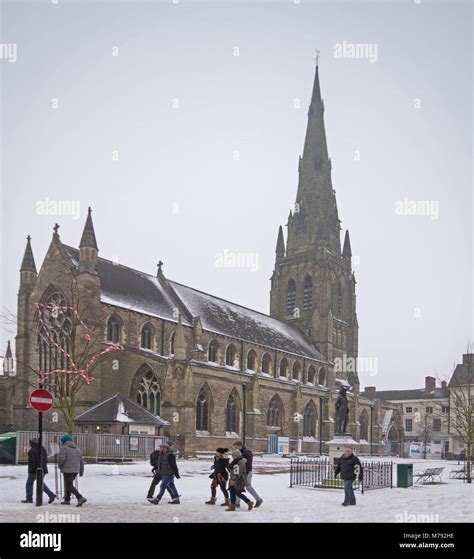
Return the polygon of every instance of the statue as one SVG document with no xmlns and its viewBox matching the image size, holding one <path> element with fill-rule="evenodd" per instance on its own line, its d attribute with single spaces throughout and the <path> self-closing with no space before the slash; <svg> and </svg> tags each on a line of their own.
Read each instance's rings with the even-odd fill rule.
<svg viewBox="0 0 474 559">
<path fill-rule="evenodd" d="M 349 407 L 348 400 L 346 395 L 348 388 L 343 386 L 341 386 L 335 405 L 336 412 L 335 416 L 335 434 L 342 434 L 346 433 L 346 431 L 349 419 Z"/>
</svg>

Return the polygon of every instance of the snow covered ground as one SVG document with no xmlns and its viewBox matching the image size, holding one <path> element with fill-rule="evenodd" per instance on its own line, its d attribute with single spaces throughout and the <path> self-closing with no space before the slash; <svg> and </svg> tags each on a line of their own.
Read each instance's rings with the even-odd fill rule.
<svg viewBox="0 0 474 559">
<path fill-rule="evenodd" d="M 430 467 L 444 466 L 443 484 L 374 490 L 361 494 L 356 491 L 357 507 L 341 507 L 343 491 L 331 489 L 317 489 L 298 487 L 289 488 L 289 459 L 267 455 L 255 458 L 254 485 L 265 501 L 261 508 L 248 512 L 245 507 L 235 513 L 225 512 L 224 507 L 204 505 L 209 496 L 209 478 L 211 459 L 207 457 L 178 461 L 181 477 L 176 484 L 181 495 L 181 505 L 172 506 L 167 504 L 168 498 L 164 498 L 160 505 L 154 506 L 148 503 L 145 498 L 151 479 L 150 467 L 148 463 L 86 465 L 86 475 L 80 479 L 80 491 L 90 500 L 81 508 L 61 506 L 58 501 L 40 508 L 30 504 L 22 504 L 27 466 L 0 466 L 0 522 L 22 522 L 55 521 L 57 514 L 73 515 L 62 520 L 81 522 L 270 522 L 427 522 L 474 522 L 474 498 L 473 487 L 460 480 L 449 480 L 449 473 L 453 467 L 457 467 L 457 462 L 416 461 L 399 459 L 395 461 L 413 463 L 415 472 Z M 46 481 L 54 491 L 54 467 L 51 467 Z M 396 485 L 396 468 L 394 468 L 394 485 Z M 222 502 L 222 497 L 218 492 L 218 503 Z"/>
</svg>

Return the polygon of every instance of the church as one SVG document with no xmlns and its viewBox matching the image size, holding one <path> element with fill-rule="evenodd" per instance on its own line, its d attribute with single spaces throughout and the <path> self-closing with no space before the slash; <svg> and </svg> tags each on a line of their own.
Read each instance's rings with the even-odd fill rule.
<svg viewBox="0 0 474 559">
<path fill-rule="evenodd" d="M 396 453 L 402 433 L 397 405 L 361 396 L 357 368 L 339 365 L 358 362 L 358 325 L 356 309 L 356 282 L 352 266 L 351 240 L 347 230 L 341 246 L 341 230 L 324 127 L 324 106 L 320 91 L 319 72 L 316 68 L 303 153 L 298 162 L 299 180 L 295 203 L 288 216 L 286 241 L 281 226 L 278 230 L 271 286 L 269 316 L 172 280 L 159 264 L 157 274 L 144 273 L 100 256 L 90 207 L 78 248 L 63 243 L 57 226 L 38 274 L 29 236 L 21 265 L 16 343 L 17 379 L 13 392 L 2 396 L 4 424 L 7 409 L 10 405 L 13 429 L 36 429 L 37 415 L 30 407 L 28 398 L 35 370 L 65 369 L 65 352 L 57 351 L 68 344 L 67 317 L 54 323 L 52 336 L 45 337 L 38 318 L 38 304 L 61 309 L 81 307 L 80 316 L 103 349 L 119 343 L 122 351 L 103 353 L 90 372 L 94 380 L 83 385 L 75 400 L 76 416 L 119 393 L 169 423 L 169 435 L 184 453 L 215 449 L 219 446 L 231 447 L 233 440 L 242 439 L 255 451 L 275 452 L 279 437 L 289 438 L 289 449 L 312 453 L 325 453 L 334 433 L 334 405 L 340 386 L 350 387 L 348 393 L 350 412 L 347 430 L 359 444 L 359 453 L 385 454 L 388 446 Z M 60 414 L 58 423 L 51 423 L 50 413 L 45 416 L 45 429 L 55 431 L 66 428 Z M 58 379 L 52 376 L 45 386 L 56 392 Z"/>
</svg>

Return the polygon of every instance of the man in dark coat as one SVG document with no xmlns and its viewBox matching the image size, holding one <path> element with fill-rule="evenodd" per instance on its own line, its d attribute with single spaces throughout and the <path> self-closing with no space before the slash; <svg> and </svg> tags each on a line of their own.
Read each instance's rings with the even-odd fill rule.
<svg viewBox="0 0 474 559">
<path fill-rule="evenodd" d="M 161 477 L 160 489 L 156 498 L 148 498 L 148 501 L 153 504 L 158 505 L 167 488 L 169 488 L 172 499 L 168 504 L 180 504 L 179 495 L 174 483 L 174 478 L 179 479 L 180 477 L 176 461 L 176 457 L 170 448 L 170 444 L 165 443 L 160 444 L 160 453 L 157 466 L 157 472 Z"/>
<path fill-rule="evenodd" d="M 340 474 L 341 478 L 344 482 L 344 487 L 345 497 L 342 506 L 356 505 L 356 500 L 353 488 L 353 481 L 358 477 L 359 481 L 362 481 L 363 477 L 363 469 L 360 460 L 354 455 L 349 447 L 346 447 L 342 456 L 338 459 L 338 463 L 335 470 L 335 478 Z"/>
<path fill-rule="evenodd" d="M 44 447 L 41 448 L 41 454 L 39 451 L 39 440 L 35 438 L 30 440 L 30 449 L 28 453 L 28 476 L 26 484 L 26 498 L 20 502 L 25 503 L 33 503 L 33 487 L 36 480 L 37 470 L 40 466 L 40 453 L 41 455 L 41 466 L 43 470 L 43 482 L 44 480 L 44 476 L 48 473 L 47 460 L 47 454 Z M 48 487 L 44 482 L 43 484 L 43 491 L 48 495 L 49 499 L 48 503 L 51 503 L 55 500 L 56 496 Z"/>
<path fill-rule="evenodd" d="M 150 464 L 152 467 L 152 472 L 154 476 L 149 488 L 147 495 L 147 499 L 153 499 L 153 497 L 156 487 L 162 480 L 161 475 L 158 470 L 158 466 L 160 454 L 160 449 L 153 451 L 150 455 Z M 177 451 L 177 448 L 173 442 L 169 440 L 168 444 L 171 452 L 176 455 Z M 169 487 L 166 488 L 172 499 L 173 495 Z"/>
</svg>

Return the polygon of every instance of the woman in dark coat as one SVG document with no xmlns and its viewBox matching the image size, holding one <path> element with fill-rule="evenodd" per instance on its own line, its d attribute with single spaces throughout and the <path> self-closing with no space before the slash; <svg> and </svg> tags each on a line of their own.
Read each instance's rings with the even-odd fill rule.
<svg viewBox="0 0 474 559">
<path fill-rule="evenodd" d="M 213 473 L 209 476 L 212 480 L 211 485 L 211 499 L 204 504 L 215 505 L 217 500 L 217 487 L 219 486 L 224 496 L 225 500 L 221 506 L 230 506 L 229 494 L 227 489 L 227 485 L 229 464 L 229 459 L 226 454 L 229 449 L 220 447 L 216 449 L 213 466 L 212 464 Z"/>
</svg>

